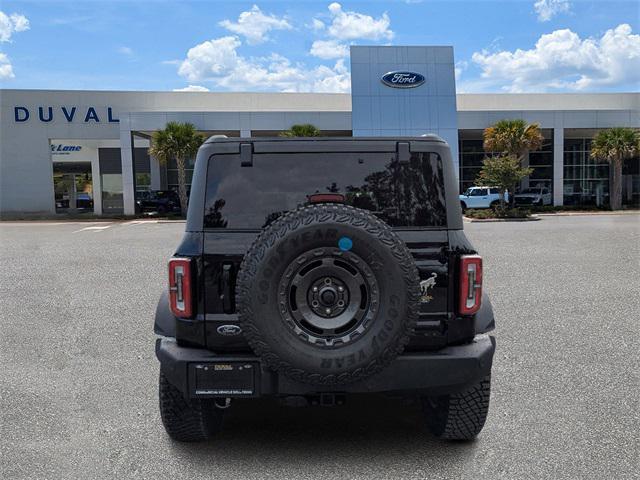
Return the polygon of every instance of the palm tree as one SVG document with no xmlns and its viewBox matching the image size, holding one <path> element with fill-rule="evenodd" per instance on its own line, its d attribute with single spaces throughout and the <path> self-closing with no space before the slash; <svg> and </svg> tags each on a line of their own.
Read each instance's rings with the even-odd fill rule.
<svg viewBox="0 0 640 480">
<path fill-rule="evenodd" d="M 321 136 L 321 132 L 318 128 L 311 124 L 296 124 L 291 126 L 289 130 L 282 131 L 279 136 L 286 137 L 316 137 Z"/>
<path fill-rule="evenodd" d="M 640 133 L 630 128 L 618 127 L 600 131 L 596 135 L 591 144 L 590 158 L 607 162 L 613 167 L 612 186 L 610 197 L 610 205 L 612 210 L 616 210 L 621 208 L 622 198 L 622 171 L 624 162 L 640 155 Z"/>
<path fill-rule="evenodd" d="M 199 147 L 204 141 L 204 137 L 196 131 L 195 126 L 189 123 L 168 122 L 163 130 L 155 131 L 152 136 L 151 145 L 148 151 L 150 156 L 155 157 L 161 164 L 165 164 L 174 159 L 176 160 L 178 175 L 178 191 L 182 215 L 186 214 L 188 199 L 186 187 L 186 174 L 185 169 L 187 159 L 192 158 L 197 152 Z"/>
<path fill-rule="evenodd" d="M 484 150 L 488 152 L 494 152 L 517 158 L 521 161 L 530 151 L 539 149 L 542 145 L 544 138 L 537 123 L 527 124 L 524 120 L 518 119 L 511 120 L 500 120 L 492 126 L 485 129 L 483 136 L 484 143 L 483 144 Z"/>
<path fill-rule="evenodd" d="M 483 147 L 486 152 L 491 152 L 497 154 L 502 157 L 509 157 L 517 160 L 518 166 L 522 166 L 522 160 L 527 156 L 529 152 L 539 149 L 543 144 L 544 138 L 537 123 L 529 124 L 521 119 L 505 119 L 497 122 L 492 126 L 485 129 L 483 133 Z M 514 192 L 510 192 L 510 205 L 514 204 Z"/>
</svg>

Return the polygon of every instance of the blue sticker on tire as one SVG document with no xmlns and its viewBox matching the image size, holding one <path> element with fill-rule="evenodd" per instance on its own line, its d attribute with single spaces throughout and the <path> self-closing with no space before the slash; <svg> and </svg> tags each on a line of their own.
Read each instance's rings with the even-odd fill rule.
<svg viewBox="0 0 640 480">
<path fill-rule="evenodd" d="M 353 241 L 348 237 L 341 237 L 338 242 L 338 244 L 339 248 L 343 251 L 350 251 L 353 246 Z"/>
</svg>

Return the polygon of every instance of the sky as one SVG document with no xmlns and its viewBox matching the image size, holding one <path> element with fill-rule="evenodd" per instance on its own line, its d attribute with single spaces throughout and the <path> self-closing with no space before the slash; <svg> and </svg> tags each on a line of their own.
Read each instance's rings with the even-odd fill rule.
<svg viewBox="0 0 640 480">
<path fill-rule="evenodd" d="M 349 45 L 450 45 L 454 47 L 457 90 L 462 93 L 579 92 L 638 92 L 640 84 L 640 5 L 639 1 L 525 0 L 497 1 L 441 1 L 423 0 L 322 2 L 318 1 L 134 1 L 1 1 L 0 6 L 0 87 L 26 89 L 260 91 L 331 92 L 346 93 L 350 88 Z"/>
</svg>

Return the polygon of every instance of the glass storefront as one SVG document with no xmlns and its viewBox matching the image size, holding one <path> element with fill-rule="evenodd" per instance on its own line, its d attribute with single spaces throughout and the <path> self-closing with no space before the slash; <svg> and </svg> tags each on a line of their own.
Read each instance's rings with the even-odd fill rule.
<svg viewBox="0 0 640 480">
<path fill-rule="evenodd" d="M 459 130 L 459 158 L 460 166 L 459 187 L 461 192 L 472 186 L 476 185 L 475 181 L 482 167 L 484 158 L 493 154 L 489 152 L 485 152 L 483 148 L 482 130 Z M 540 149 L 529 153 L 529 166 L 534 169 L 528 180 L 528 186 L 533 187 L 542 187 L 553 190 L 553 130 L 543 128 L 544 142 Z"/>
<path fill-rule="evenodd" d="M 104 215 L 115 214 L 123 214 L 123 191 L 122 174 L 101 174 L 102 194 L 102 207 Z"/>
<path fill-rule="evenodd" d="M 483 160 L 486 155 L 483 148 L 483 141 L 481 136 L 481 132 L 475 132 L 475 137 L 480 136 L 480 138 L 463 138 L 460 131 L 459 149 L 460 177 L 460 192 L 464 192 L 468 188 L 475 185 L 475 181 L 480 171 L 483 164 Z"/>
<path fill-rule="evenodd" d="M 100 148 L 98 152 L 101 177 L 102 197 L 102 209 L 104 215 L 118 215 L 124 213 L 123 187 L 121 157 L 120 148 Z"/>
<path fill-rule="evenodd" d="M 167 185 L 168 189 L 178 191 L 178 175 L 177 162 L 173 159 L 167 162 L 166 172 L 167 178 Z M 186 161 L 186 166 L 185 170 L 186 178 L 187 191 L 190 191 L 191 182 L 192 182 L 193 171 L 195 163 L 195 158 Z"/>
<path fill-rule="evenodd" d="M 529 153 L 529 167 L 534 170 L 529 177 L 529 187 L 542 187 L 553 191 L 553 140 L 551 131 L 543 131 L 544 137 L 544 142 L 540 149 Z"/>
<path fill-rule="evenodd" d="M 635 208 L 640 208 L 640 156 L 625 162 L 623 166 L 622 176 L 622 204 Z"/>
<path fill-rule="evenodd" d="M 148 147 L 140 147 L 136 146 L 133 150 L 134 173 L 135 179 L 135 189 L 136 195 L 140 192 L 147 192 L 151 190 L 152 179 L 151 176 L 151 171 L 150 158 L 148 154 Z M 149 142 L 145 139 L 141 139 L 134 137 L 134 143 Z"/>
<path fill-rule="evenodd" d="M 91 167 L 91 162 L 53 162 L 53 178 L 56 213 L 92 213 L 94 208 L 93 199 L 93 189 Z"/>
<path fill-rule="evenodd" d="M 609 203 L 609 165 L 590 158 L 591 138 L 565 138 L 564 145 L 564 183 L 563 187 L 564 197 L 564 205 L 589 205 L 602 206 Z"/>
<path fill-rule="evenodd" d="M 150 173 L 135 173 L 136 188 L 136 192 L 140 192 L 149 191 L 151 187 L 151 177 Z"/>
</svg>

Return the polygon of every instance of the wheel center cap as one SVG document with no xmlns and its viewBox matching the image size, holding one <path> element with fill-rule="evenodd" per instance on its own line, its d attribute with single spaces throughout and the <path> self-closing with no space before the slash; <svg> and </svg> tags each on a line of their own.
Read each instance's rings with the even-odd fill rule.
<svg viewBox="0 0 640 480">
<path fill-rule="evenodd" d="M 337 298 L 337 293 L 334 288 L 330 287 L 326 287 L 321 290 L 320 296 L 321 303 L 327 306 L 332 306 L 336 302 Z"/>
</svg>

